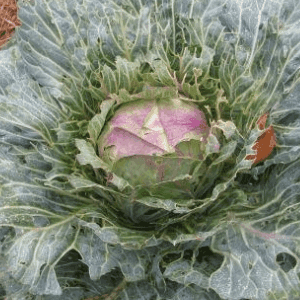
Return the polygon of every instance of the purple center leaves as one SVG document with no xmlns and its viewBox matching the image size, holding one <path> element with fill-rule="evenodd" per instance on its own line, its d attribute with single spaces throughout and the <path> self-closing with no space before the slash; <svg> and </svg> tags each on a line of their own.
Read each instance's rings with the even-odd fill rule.
<svg viewBox="0 0 300 300">
<path fill-rule="evenodd" d="M 206 121 L 204 113 L 195 106 L 182 101 L 178 99 L 170 100 L 145 100 L 135 101 L 122 105 L 116 112 L 113 118 L 110 120 L 99 141 L 99 151 L 101 156 L 105 153 L 110 159 L 117 160 L 123 157 L 138 155 L 160 155 L 177 152 L 176 145 L 183 141 L 196 140 L 205 142 L 209 133 L 209 128 Z"/>
</svg>

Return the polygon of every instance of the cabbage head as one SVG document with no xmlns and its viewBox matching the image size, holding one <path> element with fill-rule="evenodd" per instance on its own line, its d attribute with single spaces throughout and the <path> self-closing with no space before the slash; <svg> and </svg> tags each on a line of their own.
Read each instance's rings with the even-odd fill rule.
<svg viewBox="0 0 300 300">
<path fill-rule="evenodd" d="M 300 135 L 300 4 L 299 0 L 66 0 L 18 0 L 18 17 L 21 24 L 0 51 L 0 296 L 6 299 L 73 300 L 93 299 L 241 300 L 300 299 L 300 149 L 299 145 Z"/>
</svg>

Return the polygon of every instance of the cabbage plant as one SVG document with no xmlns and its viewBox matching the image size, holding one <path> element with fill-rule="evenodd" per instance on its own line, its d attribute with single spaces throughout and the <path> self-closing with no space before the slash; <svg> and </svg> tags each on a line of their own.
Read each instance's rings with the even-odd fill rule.
<svg viewBox="0 0 300 300">
<path fill-rule="evenodd" d="M 216 299 L 241 300 L 300 299 L 299 209 L 300 129 L 299 83 L 300 49 L 300 1 L 273 0 L 206 0 L 125 0 L 36 0 L 32 1 L 18 1 L 20 25 L 0 53 L 0 292 L 4 299 L 120 299 Z"/>
</svg>

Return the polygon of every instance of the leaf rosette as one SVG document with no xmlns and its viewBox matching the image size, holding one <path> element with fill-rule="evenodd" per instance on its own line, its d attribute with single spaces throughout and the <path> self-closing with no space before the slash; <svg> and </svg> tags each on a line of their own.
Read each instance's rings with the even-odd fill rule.
<svg viewBox="0 0 300 300">
<path fill-rule="evenodd" d="M 20 1 L 19 17 L 21 25 L 10 40 L 0 51 L 0 187 L 1 283 L 11 299 L 24 299 L 31 295 L 80 299 L 94 296 L 127 299 L 170 299 L 261 299 L 286 297 L 295 287 L 295 295 L 299 294 L 299 170 L 299 55 L 300 51 L 299 8 L 297 1 L 224 1 L 160 0 L 156 1 L 76 0 L 54 1 L 50 0 Z"/>
<path fill-rule="evenodd" d="M 194 209 L 200 206 L 202 211 L 211 204 L 212 199 L 217 199 L 219 194 L 227 188 L 238 169 L 234 168 L 232 157 L 235 151 L 239 137 L 232 121 L 219 119 L 214 121 L 211 112 L 207 107 L 205 97 L 201 97 L 204 103 L 193 99 L 192 95 L 186 88 L 185 78 L 186 74 L 175 73 L 171 77 L 158 79 L 164 69 L 167 75 L 169 67 L 153 56 L 151 64 L 155 70 L 141 71 L 141 66 L 148 61 L 140 59 L 133 63 L 121 58 L 117 58 L 116 69 L 104 67 L 98 78 L 102 85 L 102 90 L 107 96 L 101 104 L 100 113 L 94 116 L 88 125 L 89 141 L 77 139 L 76 144 L 81 153 L 77 157 L 80 164 L 90 164 L 95 168 L 103 170 L 106 174 L 106 185 L 114 190 L 122 193 L 123 199 L 118 201 L 120 209 L 130 212 L 129 217 L 135 222 L 147 222 L 166 225 L 173 222 L 180 216 L 186 215 Z M 213 99 L 215 110 L 219 111 L 219 104 L 228 102 L 223 95 L 223 91 L 220 88 Z M 220 179 L 221 171 L 225 164 L 232 165 L 231 172 L 227 172 L 228 180 Z M 135 88 L 124 87 L 124 70 L 132 70 L 125 82 L 135 82 Z M 195 80 L 202 74 L 202 69 L 194 70 L 190 81 Z M 201 103 L 206 112 L 211 114 L 209 124 L 204 112 L 199 108 Z M 170 221 L 166 222 L 166 215 L 174 214 Z M 250 162 L 245 161 L 246 165 L 251 166 Z M 219 186 L 214 184 L 219 179 Z"/>
</svg>

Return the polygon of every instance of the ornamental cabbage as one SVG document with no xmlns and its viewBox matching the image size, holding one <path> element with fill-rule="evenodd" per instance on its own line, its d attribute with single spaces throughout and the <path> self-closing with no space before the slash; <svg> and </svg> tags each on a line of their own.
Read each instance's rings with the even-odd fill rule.
<svg viewBox="0 0 300 300">
<path fill-rule="evenodd" d="M 299 76 L 300 56 L 300 1 L 282 0 L 224 0 L 121 0 L 18 0 L 18 23 L 14 18 L 3 35 L 0 58 L 0 296 L 9 299 L 119 299 L 197 299 L 260 300 L 300 298 L 300 260 L 299 247 L 300 229 L 299 186 L 300 170 L 300 135 Z"/>
</svg>

